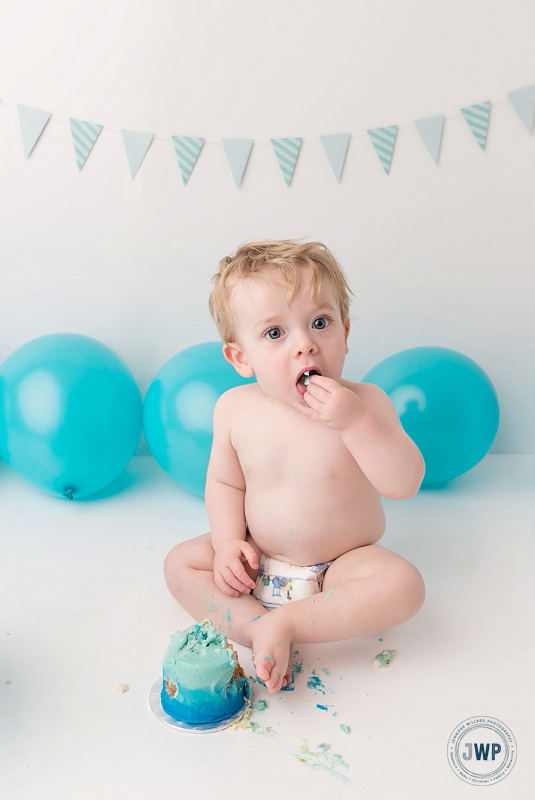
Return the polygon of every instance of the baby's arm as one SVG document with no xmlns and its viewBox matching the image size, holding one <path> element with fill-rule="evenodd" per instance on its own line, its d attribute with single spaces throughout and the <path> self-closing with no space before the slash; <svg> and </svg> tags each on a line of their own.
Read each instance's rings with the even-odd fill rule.
<svg viewBox="0 0 535 800">
<path fill-rule="evenodd" d="M 411 497 L 418 491 L 424 475 L 425 467 L 422 456 L 416 445 L 404 431 L 396 411 L 388 395 L 379 387 L 372 384 L 353 384 L 353 390 L 365 406 L 365 411 L 356 421 L 354 425 L 341 432 L 342 439 L 369 480 L 382 495 L 394 499 L 401 499 Z"/>
<path fill-rule="evenodd" d="M 245 481 L 237 454 L 231 442 L 230 431 L 230 422 L 235 399 L 232 389 L 220 396 L 215 406 L 213 416 L 213 440 L 205 487 L 205 504 L 211 528 L 211 542 L 215 553 L 214 562 L 214 582 L 223 592 L 232 596 L 237 596 L 242 592 L 247 592 L 256 586 L 243 568 L 243 561 L 247 560 L 254 569 L 258 566 L 256 552 L 249 543 L 245 541 L 246 535 L 244 509 Z"/>
</svg>

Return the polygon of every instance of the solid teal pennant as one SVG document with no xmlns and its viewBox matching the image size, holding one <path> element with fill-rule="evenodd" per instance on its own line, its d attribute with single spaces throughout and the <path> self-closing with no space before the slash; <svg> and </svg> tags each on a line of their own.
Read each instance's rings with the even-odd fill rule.
<svg viewBox="0 0 535 800">
<path fill-rule="evenodd" d="M 132 180 L 134 179 L 144 159 L 154 137 L 154 134 L 128 130 L 126 129 L 121 129 L 122 136 L 126 154 L 131 174 Z"/>
<path fill-rule="evenodd" d="M 236 188 L 240 186 L 248 161 L 254 140 L 250 139 L 221 139 L 222 143 Z"/>
<path fill-rule="evenodd" d="M 48 122 L 51 116 L 49 112 L 21 105 L 17 105 L 24 157 L 28 158 L 36 144 Z"/>
<path fill-rule="evenodd" d="M 415 120 L 415 125 L 429 153 L 435 164 L 437 164 L 440 150 L 444 119 L 444 115 L 439 115 Z"/>
<path fill-rule="evenodd" d="M 510 101 L 530 135 L 533 133 L 534 123 L 535 95 L 535 84 L 510 93 L 509 92 L 508 97 Z"/>
<path fill-rule="evenodd" d="M 335 177 L 338 182 L 340 182 L 349 143 L 351 134 L 349 133 L 325 135 L 319 137 Z"/>
</svg>

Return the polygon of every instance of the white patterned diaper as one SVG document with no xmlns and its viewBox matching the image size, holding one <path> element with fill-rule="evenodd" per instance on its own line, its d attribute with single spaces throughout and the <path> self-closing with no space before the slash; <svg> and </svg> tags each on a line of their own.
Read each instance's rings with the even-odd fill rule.
<svg viewBox="0 0 535 800">
<path fill-rule="evenodd" d="M 297 566 L 271 558 L 261 553 L 259 573 L 252 595 L 268 610 L 284 604 L 311 596 L 322 591 L 323 578 L 325 572 L 332 562 L 330 561 L 310 566 Z"/>
</svg>

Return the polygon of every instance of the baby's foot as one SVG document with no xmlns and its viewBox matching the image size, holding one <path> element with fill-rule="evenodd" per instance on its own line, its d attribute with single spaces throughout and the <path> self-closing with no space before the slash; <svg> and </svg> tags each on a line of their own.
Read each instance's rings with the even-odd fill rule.
<svg viewBox="0 0 535 800">
<path fill-rule="evenodd" d="M 252 646 L 253 660 L 258 678 L 265 683 L 267 690 L 272 694 L 280 690 L 282 686 L 289 683 L 291 667 L 290 663 L 292 630 L 277 614 L 275 609 L 256 621 L 253 635 Z"/>
</svg>

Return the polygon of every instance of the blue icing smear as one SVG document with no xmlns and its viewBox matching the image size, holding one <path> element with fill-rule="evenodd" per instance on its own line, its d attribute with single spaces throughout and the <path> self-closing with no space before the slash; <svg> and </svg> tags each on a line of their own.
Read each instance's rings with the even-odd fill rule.
<svg viewBox="0 0 535 800">
<path fill-rule="evenodd" d="M 349 765 L 344 760 L 340 754 L 329 752 L 331 748 L 331 743 L 320 743 L 317 752 L 309 748 L 307 740 L 303 740 L 305 743 L 291 753 L 297 757 L 297 760 L 312 768 L 321 770 L 340 780 L 346 785 L 350 782 L 344 771 L 349 769 Z"/>
<path fill-rule="evenodd" d="M 311 689 L 315 689 L 319 691 L 323 694 L 326 694 L 324 685 L 322 682 L 320 677 L 313 675 L 307 682 L 307 686 Z"/>
</svg>

